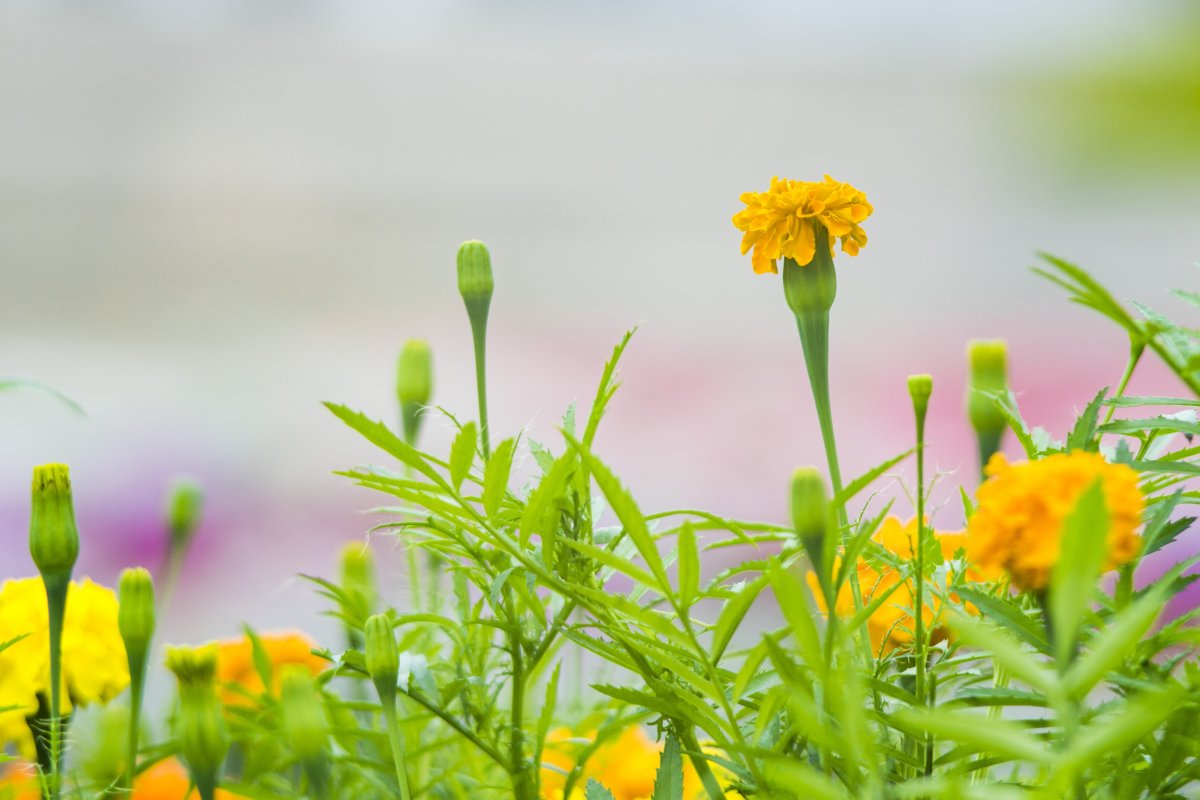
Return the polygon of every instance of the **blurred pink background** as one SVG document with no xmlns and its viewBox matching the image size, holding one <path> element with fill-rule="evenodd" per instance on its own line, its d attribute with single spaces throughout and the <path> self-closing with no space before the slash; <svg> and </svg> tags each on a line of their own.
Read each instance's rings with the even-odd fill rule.
<svg viewBox="0 0 1200 800">
<path fill-rule="evenodd" d="M 556 443 L 554 427 L 572 399 L 585 412 L 605 358 L 624 330 L 640 323 L 597 446 L 646 509 L 698 506 L 741 518 L 783 521 L 790 469 L 823 460 L 794 327 L 776 278 L 753 275 L 730 222 L 740 192 L 763 189 L 773 174 L 817 180 L 825 171 L 864 190 L 876 208 L 860 258 L 838 257 L 840 291 L 833 322 L 833 396 L 845 471 L 852 475 L 911 445 L 906 374 L 934 374 L 930 445 L 944 500 L 974 481 L 973 439 L 962 412 L 967 338 L 1007 337 L 1013 382 L 1028 420 L 1058 436 L 1098 388 L 1117 383 L 1126 353 L 1123 334 L 1027 271 L 1041 249 L 1088 267 L 1117 294 L 1190 319 L 1167 289 L 1194 286 L 1200 247 L 1200 65 L 1192 51 L 1199 19 L 1188 4 L 1016 2 L 984 8 L 946 2 L 829 4 L 741 3 L 361 2 L 74 3 L 21 0 L 0 5 L 0 374 L 29 376 L 56 386 L 87 408 L 81 419 L 39 393 L 0 393 L 0 578 L 27 575 L 28 477 L 33 464 L 62 459 L 73 466 L 84 549 L 79 572 L 110 583 L 124 565 L 160 562 L 162 497 L 172 476 L 190 474 L 206 485 L 207 514 L 163 637 L 169 640 L 232 636 L 240 619 L 264 628 L 301 627 L 328 637 L 334 628 L 298 571 L 329 573 L 342 542 L 363 536 L 374 520 L 359 512 L 382 501 L 330 472 L 379 457 L 319 405 L 330 398 L 394 421 L 393 364 L 404 338 L 427 337 L 436 351 L 436 402 L 467 418 L 475 414 L 469 330 L 455 287 L 454 255 L 460 240 L 479 237 L 490 244 L 497 276 L 490 339 L 493 430 Z M 1182 388 L 1148 360 L 1130 390 L 1173 395 Z M 389 597 L 405 597 L 400 553 L 377 541 Z M 449 427 L 434 417 L 423 441 L 436 452 L 448 449 Z M 956 527 L 961 515 L 952 501 L 935 522 Z"/>
</svg>

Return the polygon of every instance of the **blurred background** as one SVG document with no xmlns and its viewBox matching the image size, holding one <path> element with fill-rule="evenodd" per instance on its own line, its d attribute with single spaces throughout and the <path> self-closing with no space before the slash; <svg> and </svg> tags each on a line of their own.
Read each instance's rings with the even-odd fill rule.
<svg viewBox="0 0 1200 800">
<path fill-rule="evenodd" d="M 647 509 L 698 506 L 741 518 L 783 521 L 791 468 L 824 462 L 794 327 L 775 276 L 754 276 L 730 221 L 742 191 L 765 189 L 772 175 L 815 180 L 827 172 L 864 190 L 877 210 L 865 227 L 872 240 L 859 258 L 838 257 L 840 292 L 833 319 L 833 395 L 846 472 L 854 474 L 909 446 L 913 430 L 903 378 L 916 371 L 936 376 L 929 441 L 943 500 L 974 484 L 973 438 L 962 413 L 967 338 L 1007 337 L 1013 382 L 1028 420 L 1061 437 L 1074 412 L 1121 375 L 1124 335 L 1028 271 L 1040 249 L 1084 265 L 1116 292 L 1187 320 L 1188 310 L 1166 290 L 1195 286 L 1200 240 L 1200 8 L 1195 2 L 920 3 L 650 2 L 335 2 L 216 0 L 194 3 L 5 0 L 0 14 L 0 374 L 32 377 L 65 392 L 87 411 L 83 418 L 42 393 L 0 393 L 0 578 L 33 574 L 26 547 L 30 468 L 53 459 L 72 464 L 84 549 L 78 572 L 110 584 L 123 566 L 162 560 L 162 498 L 173 475 L 190 474 L 206 486 L 207 513 L 163 634 L 167 641 L 232 636 L 240 619 L 266 629 L 300 627 L 325 637 L 334 628 L 298 572 L 329 573 L 342 543 L 366 536 L 378 498 L 330 473 L 379 457 L 319 405 L 333 399 L 394 422 L 393 365 L 403 339 L 425 337 L 435 350 L 436 402 L 468 419 L 475 413 L 469 329 L 455 286 L 454 253 L 463 239 L 489 243 L 497 276 L 489 343 L 493 430 L 555 443 L 555 425 L 572 399 L 586 408 L 610 348 L 627 328 L 640 324 L 597 447 Z M 1178 393 L 1182 388 L 1147 358 L 1130 387 L 1136 393 Z M 393 601 L 405 597 L 400 553 L 386 539 L 375 543 Z M 434 417 L 423 439 L 434 452 L 448 449 L 450 426 Z M 952 529 L 962 514 L 951 501 L 934 522 Z M 910 467 L 890 487 L 901 498 Z"/>
</svg>

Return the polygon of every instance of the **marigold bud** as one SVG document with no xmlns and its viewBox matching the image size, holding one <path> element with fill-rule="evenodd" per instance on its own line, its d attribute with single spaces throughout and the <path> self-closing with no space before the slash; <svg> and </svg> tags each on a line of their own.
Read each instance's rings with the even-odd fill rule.
<svg viewBox="0 0 1200 800">
<path fill-rule="evenodd" d="M 791 502 L 792 518 L 797 537 L 807 553 L 814 570 L 823 583 L 827 576 L 825 541 L 830 529 L 830 503 L 824 478 L 819 470 L 813 467 L 800 467 L 795 470 L 792 481 Z"/>
<path fill-rule="evenodd" d="M 817 314 L 827 314 L 832 307 L 836 296 L 837 283 L 833 260 L 829 245 L 829 234 L 823 226 L 816 223 L 815 254 L 809 264 L 801 265 L 789 257 L 784 259 L 783 282 L 786 301 L 795 315 Z"/>
<path fill-rule="evenodd" d="M 484 243 L 476 240 L 471 240 L 463 243 L 458 250 L 457 263 L 458 287 L 461 295 L 469 305 L 473 302 L 479 302 L 486 306 L 490 301 L 494 288 L 494 282 L 489 250 Z"/>
<path fill-rule="evenodd" d="M 387 702 L 395 697 L 399 670 L 399 652 L 392 623 L 386 614 L 376 614 L 367 619 L 364 632 L 365 636 L 365 655 L 366 667 L 377 689 L 382 701 Z"/>
<path fill-rule="evenodd" d="M 69 578 L 78 556 L 79 546 L 68 467 L 63 464 L 47 464 L 35 467 L 33 475 L 30 532 L 30 550 L 33 561 L 42 575 Z"/>
<path fill-rule="evenodd" d="M 427 341 L 419 339 L 409 339 L 404 344 L 398 359 L 397 378 L 397 394 L 400 404 L 413 403 L 424 405 L 428 404 L 431 398 L 433 385 L 432 352 Z"/>
<path fill-rule="evenodd" d="M 167 516 L 168 526 L 173 545 L 177 547 L 186 546 L 199 524 L 203 503 L 203 492 L 198 483 L 188 479 L 178 479 L 171 488 L 168 499 Z"/>
<path fill-rule="evenodd" d="M 215 688 L 218 648 L 215 643 L 199 647 L 171 647 L 167 649 L 166 664 L 178 680 L 180 703 L 175 730 L 180 752 L 188 763 L 193 780 L 203 793 L 205 787 L 215 787 L 222 764 L 229 747 L 229 738 L 220 704 Z"/>
<path fill-rule="evenodd" d="M 119 602 L 118 625 L 132 670 L 144 663 L 155 629 L 156 622 L 154 585 L 150 574 L 145 568 L 137 567 L 124 570 L 121 575 L 119 585 Z"/>
<path fill-rule="evenodd" d="M 908 390 L 913 404 L 914 412 L 918 420 L 918 424 L 922 424 L 926 416 L 929 402 L 933 388 L 933 380 L 931 375 L 925 374 L 910 375 L 907 380 Z"/>
<path fill-rule="evenodd" d="M 1006 369 L 1007 351 L 1005 340 L 971 340 L 967 346 L 970 374 L 967 402 L 967 411 L 971 423 L 976 432 L 997 433 L 1005 430 L 1006 422 L 995 402 L 987 393 L 1004 392 L 1007 387 Z"/>
</svg>

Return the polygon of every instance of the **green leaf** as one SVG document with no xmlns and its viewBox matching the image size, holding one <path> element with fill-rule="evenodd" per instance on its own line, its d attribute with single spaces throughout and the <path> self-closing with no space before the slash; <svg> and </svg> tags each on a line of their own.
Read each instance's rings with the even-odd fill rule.
<svg viewBox="0 0 1200 800">
<path fill-rule="evenodd" d="M 734 634 L 767 582 L 766 576 L 760 576 L 746 585 L 724 604 L 713 629 L 713 662 L 719 663 Z"/>
<path fill-rule="evenodd" d="M 1104 403 L 1104 399 L 1108 391 L 1107 387 L 1098 392 L 1088 404 L 1069 434 L 1067 440 L 1067 450 L 1097 451 L 1097 427 L 1099 410 Z"/>
<path fill-rule="evenodd" d="M 1200 406 L 1200 399 L 1190 398 L 1180 398 L 1156 396 L 1124 396 L 1110 398 L 1105 401 L 1104 405 L 1119 407 L 1160 406 L 1173 406 L 1196 407 Z"/>
<path fill-rule="evenodd" d="M 939 738 L 946 739 L 960 743 L 978 752 L 1002 756 L 1008 759 L 1038 764 L 1046 762 L 1052 753 L 1041 741 L 1029 733 L 1027 729 L 1017 723 L 998 718 L 989 718 L 980 714 L 942 709 L 899 708 L 894 712 L 898 721 Z"/>
<path fill-rule="evenodd" d="M 68 396 L 48 385 L 34 380 L 16 377 L 0 378 L 0 391 L 21 388 L 30 389 L 42 392 L 49 395 L 64 405 L 81 417 L 87 416 L 82 406 Z"/>
<path fill-rule="evenodd" d="M 1115 420 L 1098 427 L 1100 431 L 1106 433 L 1140 434 L 1146 432 L 1177 432 L 1192 435 L 1200 434 L 1200 423 L 1184 419 L 1167 416 L 1158 416 L 1150 418 Z"/>
<path fill-rule="evenodd" d="M 573 454 L 567 453 L 557 459 L 530 495 L 519 525 L 519 541 L 523 548 L 528 546 L 531 535 L 536 532 L 543 536 L 543 560 L 548 568 L 553 568 L 555 553 L 555 539 L 557 532 L 557 521 L 547 519 L 556 499 L 562 496 L 575 460 Z"/>
<path fill-rule="evenodd" d="M 343 422 L 402 463 L 428 478 L 440 487 L 449 488 L 444 479 L 427 461 L 419 451 L 399 439 L 393 432 L 380 422 L 371 420 L 361 413 L 353 411 L 342 405 L 329 402 L 323 404 Z"/>
<path fill-rule="evenodd" d="M 1003 416 L 1024 450 L 1027 458 L 1032 459 L 1036 458 L 1038 450 L 1032 435 L 1019 410 L 1015 394 L 1010 389 L 1006 389 L 1002 392 L 980 392 L 993 399 L 996 408 Z"/>
<path fill-rule="evenodd" d="M 469 471 L 475 457 L 478 434 L 478 428 L 475 422 L 468 422 L 461 428 L 452 445 L 449 463 L 450 467 L 449 471 L 451 482 L 455 490 L 458 490 Z"/>
<path fill-rule="evenodd" d="M 1045 636 L 1044 629 L 1040 624 L 1004 598 L 994 596 L 968 586 L 961 586 L 954 590 L 963 600 L 976 606 L 984 617 L 1002 626 L 1027 643 L 1044 653 L 1050 654 L 1050 648 Z"/>
<path fill-rule="evenodd" d="M 764 764 L 762 769 L 764 780 L 768 787 L 776 792 L 784 792 L 789 797 L 802 798 L 806 800 L 847 800 L 851 797 L 843 788 L 828 777 L 809 766 L 792 759 L 774 758 Z M 763 797 L 775 797 L 771 792 Z"/>
<path fill-rule="evenodd" d="M 1062 760 L 1063 766 L 1069 770 L 1083 770 L 1089 764 L 1137 743 L 1149 736 L 1172 714 L 1177 710 L 1185 699 L 1185 693 L 1178 685 L 1170 684 L 1164 688 L 1147 690 L 1125 703 L 1121 711 L 1101 717 L 1078 734 Z"/>
<path fill-rule="evenodd" d="M 554 717 L 557 710 L 557 698 L 561 664 L 559 660 L 555 665 L 546 686 L 545 696 L 538 723 L 538 739 L 540 751 L 554 722 Z"/>
<path fill-rule="evenodd" d="M 516 443 L 516 439 L 510 438 L 504 440 L 496 446 L 485 467 L 483 497 L 484 507 L 489 517 L 495 517 L 502 501 L 507 491 Z"/>
<path fill-rule="evenodd" d="M 1000 665 L 1016 678 L 1021 680 L 1033 688 L 1049 695 L 1058 692 L 1056 677 L 1025 652 L 1017 641 L 1005 631 L 984 622 L 956 613 L 951 613 L 946 620 L 950 627 L 957 632 L 964 643 L 974 646 L 988 653 Z"/>
<path fill-rule="evenodd" d="M 843 505 L 854 497 L 871 483 L 914 452 L 915 447 L 899 454 L 877 465 L 853 480 L 834 496 L 832 502 L 834 506 Z"/>
<path fill-rule="evenodd" d="M 584 431 L 582 442 L 585 448 L 590 448 L 600 421 L 609 402 L 619 386 L 615 379 L 617 365 L 636 330 L 636 327 L 626 332 L 621 341 L 615 346 L 610 359 L 606 362 L 593 404 Z M 568 432 L 569 437 L 574 438 L 573 434 Z"/>
<path fill-rule="evenodd" d="M 611 792 L 594 778 L 589 778 L 586 787 L 586 791 L 585 800 L 616 800 Z"/>
<path fill-rule="evenodd" d="M 1083 697 L 1113 669 L 1126 661 L 1133 653 L 1142 637 L 1151 627 L 1165 605 L 1167 597 L 1167 588 L 1162 584 L 1157 584 L 1113 618 L 1101 633 L 1092 640 L 1087 651 L 1075 661 L 1065 675 L 1063 682 L 1067 691 L 1077 697 Z"/>
<path fill-rule="evenodd" d="M 824 664 L 819 633 L 807 597 L 807 590 L 790 570 L 783 567 L 777 559 L 772 559 L 768 571 L 768 576 L 780 608 L 797 642 L 802 657 L 810 669 L 816 672 L 823 672 Z"/>
<path fill-rule="evenodd" d="M 690 606 L 699 593 L 700 571 L 700 562 L 695 533 L 691 524 L 685 523 L 680 529 L 677 539 L 678 559 L 678 576 L 679 596 L 682 604 L 685 608 Z"/>
<path fill-rule="evenodd" d="M 651 800 L 683 800 L 683 762 L 679 742 L 674 732 L 668 732 L 655 782 Z"/>
<path fill-rule="evenodd" d="M 1071 659 L 1077 638 L 1079 625 L 1091 599 L 1093 591 L 1107 555 L 1107 538 L 1111 520 L 1105 501 L 1102 482 L 1098 478 L 1085 490 L 1064 522 L 1060 554 L 1051 576 L 1048 609 L 1054 635 L 1052 644 L 1059 664 L 1067 664 Z"/>
<path fill-rule="evenodd" d="M 256 632 L 248 625 L 244 625 L 243 630 L 251 645 L 252 661 L 256 672 L 263 686 L 268 687 L 272 686 L 273 680 L 273 663 L 271 657 Z"/>
</svg>

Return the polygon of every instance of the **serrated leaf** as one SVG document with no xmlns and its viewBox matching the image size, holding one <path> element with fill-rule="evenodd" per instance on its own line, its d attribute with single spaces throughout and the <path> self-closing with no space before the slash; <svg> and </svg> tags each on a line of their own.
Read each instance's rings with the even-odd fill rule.
<svg viewBox="0 0 1200 800">
<path fill-rule="evenodd" d="M 835 506 L 845 504 L 875 480 L 914 452 L 914 447 L 886 460 L 854 479 L 835 495 L 831 502 Z"/>
<path fill-rule="evenodd" d="M 1099 410 L 1103 404 L 1108 391 L 1107 386 L 1096 394 L 1079 417 L 1068 436 L 1066 445 L 1068 450 L 1096 451 L 1097 447 L 1097 430 Z"/>
<path fill-rule="evenodd" d="M 428 478 L 438 486 L 447 487 L 446 482 L 438 472 L 430 465 L 419 451 L 404 442 L 382 423 L 371 419 L 340 404 L 325 402 L 324 405 L 343 422 L 402 463 Z"/>
<path fill-rule="evenodd" d="M 822 653 L 820 637 L 809 603 L 806 589 L 792 572 L 784 568 L 777 559 L 773 559 L 768 569 L 768 578 L 784 616 L 799 647 L 801 656 L 809 667 L 816 672 L 823 672 L 824 660 Z"/>
<path fill-rule="evenodd" d="M 508 438 L 497 445 L 485 467 L 483 497 L 484 507 L 489 517 L 495 517 L 507 491 L 516 443 L 516 439 Z"/>
<path fill-rule="evenodd" d="M 951 612 L 947 620 L 948 625 L 957 632 L 964 643 L 974 646 L 986 652 L 1012 675 L 1037 690 L 1049 695 L 1058 691 L 1056 677 L 1023 651 L 1019 643 L 1006 631 L 970 617 Z"/>
<path fill-rule="evenodd" d="M 1073 653 L 1080 623 L 1089 603 L 1107 554 L 1107 539 L 1111 517 L 1106 505 L 1102 483 L 1099 478 L 1085 490 L 1064 522 L 1059 558 L 1052 571 L 1049 595 L 1048 611 L 1053 624 L 1055 656 L 1061 664 L 1068 664 Z"/>
<path fill-rule="evenodd" d="M 1064 676 L 1063 683 L 1068 692 L 1077 697 L 1083 697 L 1113 669 L 1121 664 L 1128 658 L 1164 608 L 1166 601 L 1166 588 L 1161 584 L 1156 584 L 1145 594 L 1115 616 L 1103 630 L 1091 641 L 1087 650 L 1073 663 Z"/>
<path fill-rule="evenodd" d="M 449 472 L 452 486 L 457 491 L 468 473 L 474 461 L 478 436 L 478 428 L 475 422 L 468 422 L 461 429 L 452 444 L 449 462 Z"/>
<path fill-rule="evenodd" d="M 657 773 L 651 800 L 683 800 L 683 762 L 679 742 L 674 732 L 668 732 Z"/>
<path fill-rule="evenodd" d="M 1186 419 L 1163 415 L 1150 418 L 1128 419 L 1115 420 L 1100 426 L 1099 431 L 1107 433 L 1138 434 L 1148 432 L 1178 432 L 1193 435 L 1200 434 L 1200 423 Z"/>
<path fill-rule="evenodd" d="M 1002 392 L 980 392 L 994 400 L 996 408 L 1004 418 L 1006 422 L 1018 440 L 1029 459 L 1035 459 L 1038 453 L 1038 448 L 1029 429 L 1020 412 L 1016 397 L 1011 389 L 1006 389 Z"/>
<path fill-rule="evenodd" d="M 611 792 L 594 778 L 589 778 L 586 785 L 585 796 L 585 800 L 616 800 Z"/>
<path fill-rule="evenodd" d="M 548 518 L 556 500 L 563 494 L 569 475 L 574 463 L 573 454 L 565 454 L 556 460 L 531 493 L 522 516 L 519 527 L 519 540 L 522 547 L 527 547 L 533 533 L 537 532 L 542 535 L 542 558 L 548 568 L 553 568 L 555 556 L 555 539 L 557 532 L 557 521 Z"/>
<path fill-rule="evenodd" d="M 975 751 L 1004 757 L 1008 759 L 1036 764 L 1044 763 L 1051 758 L 1052 752 L 1024 727 L 1015 722 L 966 712 L 937 709 L 900 708 L 895 713 L 898 720 L 925 733 L 962 744 Z"/>
<path fill-rule="evenodd" d="M 967 586 L 955 587 L 955 592 L 964 600 L 976 606 L 984 617 L 1000 625 L 1041 652 L 1049 654 L 1050 648 L 1045 636 L 1043 627 L 1037 622 L 1005 600 Z"/>
</svg>

